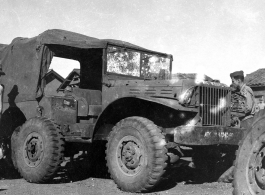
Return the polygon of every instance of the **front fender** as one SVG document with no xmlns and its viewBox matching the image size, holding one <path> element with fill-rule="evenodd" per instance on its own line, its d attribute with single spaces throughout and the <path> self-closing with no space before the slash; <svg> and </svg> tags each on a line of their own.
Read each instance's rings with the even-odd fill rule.
<svg viewBox="0 0 265 195">
<path fill-rule="evenodd" d="M 132 116 L 137 116 L 137 110 L 142 108 L 140 107 L 144 106 L 149 102 L 167 107 L 174 110 L 181 111 L 191 112 L 195 113 L 198 112 L 198 109 L 185 107 L 178 103 L 179 102 L 175 99 L 164 98 L 156 97 L 145 97 L 139 96 L 135 97 L 131 96 L 127 96 L 127 97 L 118 98 L 107 106 L 104 110 L 99 116 L 95 125 L 94 132 L 93 134 L 95 139 L 106 139 L 107 136 L 111 128 L 102 128 L 102 126 L 109 124 L 115 125 L 117 122 L 127 117 Z M 137 105 L 139 106 L 139 102 L 142 103 L 138 108 Z M 136 112 L 130 112 L 133 110 L 136 110 Z M 122 112 L 119 117 L 117 115 Z M 159 112 L 157 116 L 158 118 L 160 113 Z M 130 114 L 127 113 L 129 112 Z"/>
</svg>

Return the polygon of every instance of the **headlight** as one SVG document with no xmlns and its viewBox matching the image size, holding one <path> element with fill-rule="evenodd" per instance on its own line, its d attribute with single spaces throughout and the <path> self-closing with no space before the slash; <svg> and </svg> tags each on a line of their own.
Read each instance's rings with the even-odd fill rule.
<svg viewBox="0 0 265 195">
<path fill-rule="evenodd" d="M 187 89 L 186 91 L 179 96 L 179 100 L 180 104 L 186 104 L 190 103 L 191 99 L 192 96 L 194 91 L 194 87 Z"/>
</svg>

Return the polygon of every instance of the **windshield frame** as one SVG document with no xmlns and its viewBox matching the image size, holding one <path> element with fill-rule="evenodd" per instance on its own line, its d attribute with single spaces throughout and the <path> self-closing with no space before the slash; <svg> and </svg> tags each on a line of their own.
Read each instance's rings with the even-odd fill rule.
<svg viewBox="0 0 265 195">
<path fill-rule="evenodd" d="M 169 79 L 173 78 L 172 77 L 172 66 L 173 56 L 169 54 L 159 52 L 149 51 L 144 50 L 146 49 L 140 50 L 142 49 L 137 49 L 130 47 L 122 45 L 116 44 L 112 44 L 108 43 L 106 48 L 104 49 L 103 56 L 104 60 L 103 61 L 103 75 L 111 75 L 121 77 L 125 77 L 129 79 L 142 80 L 153 80 L 150 78 L 146 78 L 139 76 L 134 76 L 123 74 L 116 73 L 107 71 L 107 56 L 108 52 L 107 51 L 109 47 L 118 47 L 122 49 L 128 50 L 134 52 L 138 52 L 143 54 L 154 55 L 161 57 L 167 58 L 170 60 L 169 65 Z"/>
</svg>

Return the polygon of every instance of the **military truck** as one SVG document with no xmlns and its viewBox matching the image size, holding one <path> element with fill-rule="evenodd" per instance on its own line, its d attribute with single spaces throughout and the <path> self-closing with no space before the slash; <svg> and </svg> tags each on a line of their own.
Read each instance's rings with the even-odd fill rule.
<svg viewBox="0 0 265 195">
<path fill-rule="evenodd" d="M 161 179 L 167 167 L 177 162 L 182 157 L 192 154 L 196 166 L 206 165 L 206 160 L 214 153 L 224 154 L 224 147 L 228 151 L 240 145 L 235 163 L 234 185 L 236 194 L 253 194 L 264 189 L 263 173 L 264 139 L 264 111 L 258 113 L 252 118 L 244 121 L 244 98 L 237 94 L 232 94 L 231 89 L 220 83 L 195 79 L 171 79 L 173 55 L 153 51 L 120 40 L 98 39 L 67 31 L 54 29 L 46 31 L 33 38 L 15 38 L 10 45 L 0 45 L 1 67 L 6 75 L 0 78 L 0 82 L 5 86 L 4 97 L 4 110 L 1 123 L 1 132 L 7 137 L 11 137 L 12 160 L 14 165 L 23 178 L 30 182 L 39 183 L 46 182 L 52 178 L 60 166 L 64 156 L 68 152 L 67 145 L 71 143 L 84 143 L 83 148 L 101 140 L 107 141 L 106 148 L 106 160 L 109 173 L 119 188 L 125 191 L 134 192 L 143 192 L 152 189 Z M 58 57 L 80 61 L 80 82 L 79 86 L 66 91 L 64 96 L 44 96 L 45 81 L 44 77 L 48 70 L 53 57 Z"/>
</svg>

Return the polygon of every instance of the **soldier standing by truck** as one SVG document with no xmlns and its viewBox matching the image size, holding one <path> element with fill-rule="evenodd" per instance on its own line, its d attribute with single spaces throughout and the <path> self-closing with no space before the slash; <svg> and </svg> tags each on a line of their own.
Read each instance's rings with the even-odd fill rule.
<svg viewBox="0 0 265 195">
<path fill-rule="evenodd" d="M 251 127 L 253 117 L 256 111 L 255 101 L 254 98 L 254 94 L 251 88 L 244 83 L 244 72 L 242 71 L 237 71 L 230 74 L 230 75 L 232 82 L 233 83 L 229 86 L 232 88 L 233 92 L 236 92 L 245 97 L 245 102 L 244 111 L 245 115 L 236 119 L 237 121 L 239 120 L 238 126 L 243 127 L 247 127 L 247 129 Z M 218 181 L 221 182 L 231 182 L 233 179 L 233 174 L 234 166 L 231 166 L 228 170 L 224 172 Z"/>
<path fill-rule="evenodd" d="M 246 116 L 243 119 L 245 120 L 251 117 L 255 114 L 255 104 L 254 95 L 252 89 L 244 83 L 244 72 L 242 71 L 237 71 L 232 73 L 231 72 L 230 76 L 232 80 L 232 84 L 239 92 L 242 95 L 246 98 L 246 103 L 245 112 Z"/>
<path fill-rule="evenodd" d="M 244 72 L 242 71 L 237 71 L 230 74 L 230 75 L 232 82 L 233 83 L 229 86 L 232 88 L 234 92 L 238 92 L 241 95 L 245 97 L 245 110 L 244 108 L 245 115 L 239 118 L 239 120 L 242 121 L 238 123 L 240 124 L 239 126 L 247 127 L 247 129 L 251 127 L 253 117 L 256 111 L 255 106 L 254 94 L 251 88 L 244 83 Z M 234 166 L 231 166 L 227 171 L 222 174 L 218 181 L 225 182 L 230 182 L 233 180 L 233 176 Z"/>
</svg>

